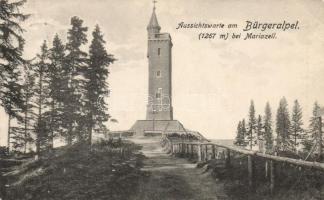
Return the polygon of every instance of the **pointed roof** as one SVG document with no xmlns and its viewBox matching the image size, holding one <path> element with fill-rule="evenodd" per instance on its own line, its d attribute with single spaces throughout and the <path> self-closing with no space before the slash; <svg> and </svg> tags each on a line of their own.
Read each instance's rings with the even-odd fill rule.
<svg viewBox="0 0 324 200">
<path fill-rule="evenodd" d="M 147 29 L 156 29 L 160 30 L 161 28 L 158 23 L 157 17 L 155 11 L 155 6 L 154 6 L 152 15 L 149 23 L 147 27 Z"/>
</svg>

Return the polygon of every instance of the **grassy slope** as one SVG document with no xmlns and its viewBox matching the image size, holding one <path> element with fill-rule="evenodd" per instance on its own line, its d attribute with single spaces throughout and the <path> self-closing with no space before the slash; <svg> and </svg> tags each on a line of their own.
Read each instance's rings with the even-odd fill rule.
<svg viewBox="0 0 324 200">
<path fill-rule="evenodd" d="M 71 200 L 82 200 L 121 199 L 127 199 L 137 191 L 137 185 L 138 179 L 144 174 L 139 169 L 142 164 L 142 156 L 134 153 L 139 147 L 131 143 L 125 144 L 113 144 L 115 150 L 113 153 L 109 147 L 112 144 L 103 143 L 94 145 L 93 151 L 89 152 L 86 145 L 75 145 L 70 148 L 62 148 L 56 151 L 54 157 L 35 162 L 30 162 L 18 167 L 15 171 L 11 173 L 11 177 L 9 181 L 11 185 L 8 191 L 8 199 L 13 200 L 62 200 L 66 199 Z M 122 146 L 130 151 L 121 155 L 118 150 Z"/>
</svg>

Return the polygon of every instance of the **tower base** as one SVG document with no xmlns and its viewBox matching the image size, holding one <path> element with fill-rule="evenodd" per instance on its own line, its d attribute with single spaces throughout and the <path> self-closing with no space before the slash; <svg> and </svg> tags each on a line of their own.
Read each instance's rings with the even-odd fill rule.
<svg viewBox="0 0 324 200">
<path fill-rule="evenodd" d="M 187 129 L 177 120 L 137 120 L 134 124 L 129 130 L 123 131 L 112 131 L 109 133 L 109 137 L 118 137 L 116 138 L 123 137 L 127 137 L 125 138 L 132 137 L 136 137 L 140 138 L 145 137 L 161 137 L 166 134 L 174 134 L 174 133 L 182 135 L 183 134 L 189 134 L 194 135 L 201 140 L 206 140 L 206 139 L 203 135 L 196 131 L 192 131 Z"/>
<path fill-rule="evenodd" d="M 187 134 L 189 133 L 197 136 L 201 138 L 205 138 L 198 132 L 192 131 L 185 129 L 183 125 L 177 120 L 137 120 L 133 126 L 129 129 L 134 133 L 133 135 L 134 137 L 153 136 L 162 136 L 165 134 L 170 134 L 174 133 L 183 134 Z"/>
</svg>

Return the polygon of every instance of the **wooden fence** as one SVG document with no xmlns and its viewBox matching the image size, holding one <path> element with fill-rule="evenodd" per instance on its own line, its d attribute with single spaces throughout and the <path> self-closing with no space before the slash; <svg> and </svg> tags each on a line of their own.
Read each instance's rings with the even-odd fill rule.
<svg viewBox="0 0 324 200">
<path fill-rule="evenodd" d="M 162 144 L 167 151 L 174 155 L 181 155 L 188 158 L 195 159 L 199 162 L 207 161 L 213 159 L 220 159 L 225 160 L 225 167 L 228 168 L 231 166 L 231 159 L 234 154 L 242 154 L 247 156 L 248 181 L 250 188 L 254 188 L 255 184 L 255 159 L 260 158 L 264 159 L 266 164 L 266 169 L 269 169 L 269 171 L 265 173 L 269 174 L 270 186 L 270 190 L 272 194 L 275 186 L 276 163 L 283 163 L 297 166 L 303 168 L 309 168 L 317 170 L 324 172 L 324 163 L 304 161 L 290 158 L 277 156 L 266 154 L 261 153 L 256 151 L 248 150 L 233 146 L 209 142 L 186 141 L 172 140 L 164 137 Z"/>
</svg>

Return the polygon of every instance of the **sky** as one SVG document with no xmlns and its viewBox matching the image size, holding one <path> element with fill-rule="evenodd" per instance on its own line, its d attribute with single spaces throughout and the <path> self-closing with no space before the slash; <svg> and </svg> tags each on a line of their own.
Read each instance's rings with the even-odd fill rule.
<svg viewBox="0 0 324 200">
<path fill-rule="evenodd" d="M 263 115 L 266 102 L 269 101 L 274 116 L 281 97 L 286 96 L 290 109 L 295 99 L 299 100 L 304 112 L 304 122 L 306 128 L 315 100 L 324 105 L 324 84 L 322 80 L 324 73 L 324 22 L 324 2 L 320 0 L 247 0 L 243 1 L 235 0 L 160 0 L 156 5 L 156 12 L 158 20 L 163 32 L 170 32 L 173 43 L 173 78 L 172 76 L 174 118 L 181 121 L 186 128 L 200 132 L 208 138 L 215 139 L 229 139 L 234 138 L 238 121 L 247 117 L 248 110 L 251 99 L 255 102 L 257 114 Z M 107 42 L 106 47 L 108 52 L 114 55 L 117 60 L 110 68 L 109 82 L 111 93 L 109 100 L 109 113 L 119 122 L 107 125 L 112 130 L 128 130 L 137 119 L 145 119 L 148 84 L 147 39 L 146 27 L 149 21 L 152 11 L 152 1 L 148 0 L 55 0 L 28 0 L 22 11 L 32 15 L 23 25 L 26 31 L 24 35 L 26 41 L 24 57 L 31 59 L 39 52 L 41 43 L 46 39 L 50 44 L 56 32 L 65 41 L 71 17 L 78 16 L 84 20 L 84 25 L 89 27 L 88 40 L 91 41 L 91 33 L 95 25 L 99 24 Z M 219 30 L 185 29 L 176 29 L 179 22 L 192 23 L 196 22 L 215 23 L 238 23 L 238 33 L 243 28 L 246 20 L 268 23 L 278 23 L 284 21 L 299 22 L 300 30 L 284 31 L 278 31 L 278 38 L 274 40 L 198 40 L 198 34 L 202 32 L 215 32 L 219 34 Z M 0 109 L 0 145 L 6 144 L 7 122 L 8 116 Z"/>
</svg>

